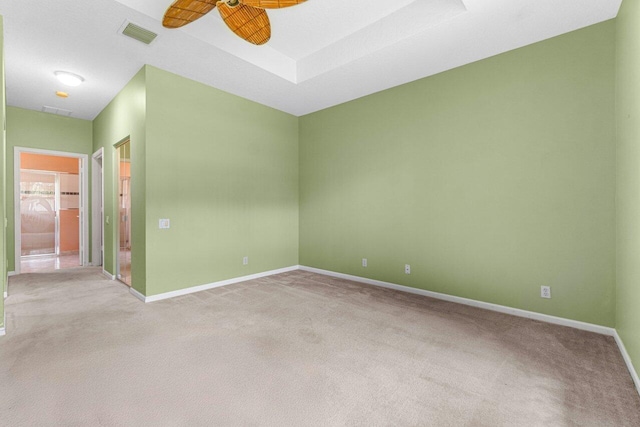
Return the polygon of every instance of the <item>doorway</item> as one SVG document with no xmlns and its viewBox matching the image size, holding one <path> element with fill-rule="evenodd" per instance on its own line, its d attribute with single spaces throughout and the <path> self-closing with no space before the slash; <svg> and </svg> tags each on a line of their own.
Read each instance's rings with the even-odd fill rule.
<svg viewBox="0 0 640 427">
<path fill-rule="evenodd" d="M 131 265 L 131 164 L 131 155 L 130 140 L 127 140 L 116 146 L 117 155 L 118 177 L 118 209 L 119 213 L 118 228 L 118 258 L 117 278 L 128 286 L 132 286 Z"/>
<path fill-rule="evenodd" d="M 15 273 L 50 271 L 87 265 L 86 241 L 88 236 L 86 212 L 87 181 L 85 172 L 86 155 L 16 147 L 14 161 L 14 193 Z"/>
</svg>

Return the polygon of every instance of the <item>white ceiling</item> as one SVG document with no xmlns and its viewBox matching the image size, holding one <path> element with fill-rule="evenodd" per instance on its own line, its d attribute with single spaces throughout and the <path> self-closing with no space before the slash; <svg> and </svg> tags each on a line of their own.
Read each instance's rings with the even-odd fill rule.
<svg viewBox="0 0 640 427">
<path fill-rule="evenodd" d="M 42 111 L 44 106 L 71 111 L 71 117 L 93 119 L 144 64 L 149 64 L 298 116 L 309 113 L 613 18 L 617 15 L 622 0 L 395 0 L 311 0 L 291 8 L 268 11 L 272 27 L 272 40 L 261 48 L 244 42 L 227 29 L 216 10 L 191 25 L 173 31 L 161 27 L 162 15 L 172 0 L 40 0 L 18 1 L 1 0 L 0 14 L 4 16 L 7 101 L 9 105 Z M 149 47 L 118 33 L 126 20 L 160 34 Z M 53 77 L 56 70 L 72 71 L 85 77 L 85 83 L 75 88 L 64 87 Z M 69 99 L 56 98 L 56 90 L 68 91 Z"/>
</svg>

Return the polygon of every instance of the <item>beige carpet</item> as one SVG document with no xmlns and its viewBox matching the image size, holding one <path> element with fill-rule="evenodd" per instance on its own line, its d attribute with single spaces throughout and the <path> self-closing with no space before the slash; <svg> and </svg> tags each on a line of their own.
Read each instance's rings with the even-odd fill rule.
<svg viewBox="0 0 640 427">
<path fill-rule="evenodd" d="M 640 401 L 613 338 L 298 271 L 145 305 L 133 297 L 123 285 L 103 279 L 96 269 L 80 269 L 41 274 L 27 274 L 11 278 L 6 308 L 8 336 L 0 339 L 0 426 L 46 425 L 233 426 L 480 426 L 521 425 L 640 426 Z"/>
</svg>

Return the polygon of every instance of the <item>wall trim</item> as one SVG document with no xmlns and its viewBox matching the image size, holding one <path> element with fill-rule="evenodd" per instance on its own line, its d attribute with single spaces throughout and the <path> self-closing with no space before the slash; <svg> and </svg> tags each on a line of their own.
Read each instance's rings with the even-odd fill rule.
<svg viewBox="0 0 640 427">
<path fill-rule="evenodd" d="M 6 324 L 7 326 L 6 317 L 6 307 L 3 314 L 3 325 L 4 326 L 0 327 L 0 336 L 2 336 L 6 335 Z"/>
<path fill-rule="evenodd" d="M 631 376 L 637 391 L 640 395 L 640 378 L 634 366 L 630 356 L 626 349 L 626 348 L 622 339 L 619 335 L 617 331 L 615 331 L 614 337 L 617 344 L 622 354 L 624 360 Z"/>
<path fill-rule="evenodd" d="M 91 167 L 91 184 L 92 188 L 91 213 L 92 220 L 91 229 L 91 265 L 96 266 L 104 266 L 104 252 L 103 248 L 104 232 L 104 147 L 102 147 L 92 154 Z M 95 197 L 99 192 L 100 198 Z M 97 256 L 100 251 L 101 257 Z"/>
<path fill-rule="evenodd" d="M 113 275 L 108 272 L 104 269 L 102 269 L 102 274 L 107 277 L 107 278 L 111 280 L 115 280 L 115 275 Z"/>
<path fill-rule="evenodd" d="M 8 291 L 9 277 L 15 276 L 17 275 L 15 271 L 8 271 L 7 274 L 5 281 L 6 290 L 4 290 L 4 298 L 5 300 L 8 296 Z"/>
<path fill-rule="evenodd" d="M 298 270 L 300 266 L 297 265 L 288 267 L 239 277 L 187 288 L 175 291 L 148 296 L 143 295 L 131 287 L 130 292 L 139 299 L 147 303 L 168 299 L 189 294 L 229 285 L 242 282 L 256 279 L 287 272 Z"/>
<path fill-rule="evenodd" d="M 311 267 L 303 266 L 299 266 L 300 271 L 301 270 L 362 283 L 396 290 L 461 304 L 531 319 L 562 326 L 570 327 L 613 337 L 621 353 L 638 393 L 640 394 L 640 378 L 635 368 L 623 342 L 616 329 L 584 322 L 528 311 L 500 305 L 469 299 L 386 282 Z"/>
<path fill-rule="evenodd" d="M 297 270 L 300 270 L 357 282 L 374 286 L 386 288 L 446 301 L 530 319 L 600 334 L 613 337 L 622 355 L 637 390 L 640 395 L 640 379 L 623 342 L 617 331 L 613 328 L 539 313 L 450 295 L 377 280 L 300 265 L 283 268 L 225 280 L 155 295 L 147 297 L 131 287 L 129 292 L 143 302 L 148 303 L 172 298 L 211 289 L 269 276 Z M 108 272 L 102 271 L 109 277 L 113 277 Z"/>
<path fill-rule="evenodd" d="M 130 287 L 130 293 L 143 302 L 147 302 L 145 296 L 136 290 L 132 287 Z"/>
<path fill-rule="evenodd" d="M 479 301 L 411 287 L 367 278 L 304 266 L 300 266 L 301 270 L 349 280 L 371 285 L 429 297 L 436 299 L 447 301 L 517 316 L 587 331 L 610 336 L 615 336 L 616 332 L 614 328 L 548 315 L 501 305 Z"/>
</svg>

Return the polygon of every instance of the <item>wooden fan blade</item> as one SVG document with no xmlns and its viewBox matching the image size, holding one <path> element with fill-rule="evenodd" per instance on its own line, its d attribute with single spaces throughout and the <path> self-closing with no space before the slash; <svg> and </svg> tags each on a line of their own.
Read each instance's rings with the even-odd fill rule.
<svg viewBox="0 0 640 427">
<path fill-rule="evenodd" d="M 275 9 L 288 7 L 297 5 L 305 2 L 307 0 L 240 0 L 240 3 L 257 8 L 264 9 Z"/>
<path fill-rule="evenodd" d="M 270 39 L 271 33 L 269 18 L 264 10 L 241 4 L 234 7 L 230 7 L 225 3 L 219 2 L 218 9 L 225 23 L 236 35 L 253 44 L 257 45 L 261 45 L 265 43 Z"/>
<path fill-rule="evenodd" d="M 169 28 L 178 28 L 195 21 L 205 15 L 216 7 L 217 0 L 177 0 L 166 10 L 163 20 L 163 26 Z"/>
</svg>

